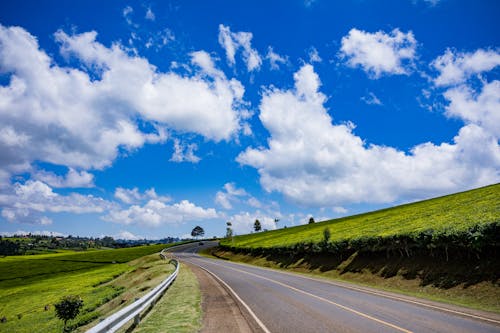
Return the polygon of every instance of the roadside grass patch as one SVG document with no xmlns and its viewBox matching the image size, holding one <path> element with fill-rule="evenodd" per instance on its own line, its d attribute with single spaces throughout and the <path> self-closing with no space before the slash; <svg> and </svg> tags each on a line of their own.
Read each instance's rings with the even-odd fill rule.
<svg viewBox="0 0 500 333">
<path fill-rule="evenodd" d="M 202 323 L 201 302 L 201 296 L 198 282 L 193 272 L 185 265 L 181 264 L 178 276 L 173 284 L 169 288 L 164 295 L 133 331 L 139 333 L 149 333 L 166 332 L 187 333 L 198 332 L 201 328 Z"/>
</svg>

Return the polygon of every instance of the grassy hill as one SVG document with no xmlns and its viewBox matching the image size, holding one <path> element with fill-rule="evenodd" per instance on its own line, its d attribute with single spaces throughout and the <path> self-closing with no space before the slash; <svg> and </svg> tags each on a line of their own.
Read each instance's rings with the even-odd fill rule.
<svg viewBox="0 0 500 333">
<path fill-rule="evenodd" d="M 70 324 L 74 327 L 85 325 L 119 306 L 125 306 L 158 284 L 174 268 L 156 255 L 159 251 L 174 244 L 163 244 L 120 249 L 87 251 L 0 258 L 0 318 L 5 317 L 6 322 L 0 324 L 0 332 L 34 332 L 35 327 L 37 332 L 53 332 L 62 331 L 62 323 L 55 317 L 53 305 L 64 295 L 77 294 L 83 298 L 84 306 L 82 313 Z"/>
<path fill-rule="evenodd" d="M 330 242 L 354 239 L 362 237 L 385 237 L 404 234 L 414 234 L 428 230 L 441 231 L 446 230 L 463 231 L 475 226 L 500 222 L 500 184 L 497 184 L 473 190 L 372 212 L 353 216 L 316 223 L 276 230 L 239 236 L 221 241 L 221 245 L 230 246 L 236 248 L 263 248 L 288 246 L 301 242 L 309 242 L 318 243 L 323 240 L 323 232 L 325 228 L 330 229 Z"/>
</svg>

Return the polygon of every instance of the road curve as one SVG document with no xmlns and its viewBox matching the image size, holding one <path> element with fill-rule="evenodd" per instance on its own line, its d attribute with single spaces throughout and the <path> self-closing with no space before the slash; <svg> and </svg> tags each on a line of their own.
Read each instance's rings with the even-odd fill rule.
<svg viewBox="0 0 500 333">
<path fill-rule="evenodd" d="M 232 292 L 234 297 L 246 307 L 260 326 L 262 331 L 275 333 L 286 332 L 424 332 L 500 332 L 500 317 L 483 318 L 472 315 L 465 316 L 457 312 L 447 311 L 402 300 L 383 296 L 354 288 L 347 288 L 328 282 L 299 275 L 225 261 L 201 257 L 195 253 L 201 248 L 196 242 L 173 249 L 175 256 L 182 260 L 198 266 L 212 274 L 224 284 Z"/>
</svg>

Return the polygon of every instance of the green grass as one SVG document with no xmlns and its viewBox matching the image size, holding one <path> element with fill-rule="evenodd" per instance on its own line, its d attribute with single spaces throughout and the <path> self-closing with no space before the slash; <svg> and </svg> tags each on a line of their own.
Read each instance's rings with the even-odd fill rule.
<svg viewBox="0 0 500 333">
<path fill-rule="evenodd" d="M 301 242 L 320 242 L 323 238 L 323 231 L 327 226 L 331 233 L 331 242 L 358 238 L 359 237 L 386 236 L 415 233 L 430 229 L 439 230 L 450 229 L 463 230 L 478 224 L 487 224 L 500 221 L 500 183 L 474 190 L 404 205 L 363 214 L 316 223 L 270 231 L 239 236 L 235 236 L 233 240 L 229 239 L 222 240 L 220 244 L 238 248 L 263 248 L 292 245 Z"/>
<path fill-rule="evenodd" d="M 178 276 L 174 284 L 170 287 L 162 298 L 134 330 L 134 332 L 141 333 L 173 332 L 178 333 L 185 333 L 198 332 L 201 328 L 202 321 L 201 304 L 201 296 L 197 279 L 193 272 L 185 265 L 181 265 Z"/>
<path fill-rule="evenodd" d="M 38 255 L 34 256 L 14 256 L 0 259 L 0 317 L 7 317 L 7 323 L 0 323 L 0 332 L 62 332 L 62 324 L 55 316 L 53 305 L 64 295 L 77 294 L 84 299 L 84 307 L 81 314 L 69 324 L 74 325 L 90 322 L 120 306 L 124 306 L 159 283 L 172 269 L 172 265 L 166 265 L 156 253 L 167 246 L 162 244 L 124 249 Z M 45 311 L 46 304 L 50 308 Z"/>
</svg>

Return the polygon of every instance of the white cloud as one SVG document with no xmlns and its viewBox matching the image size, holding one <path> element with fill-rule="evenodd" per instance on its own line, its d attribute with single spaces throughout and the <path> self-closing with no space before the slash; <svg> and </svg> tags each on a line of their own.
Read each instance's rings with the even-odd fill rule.
<svg viewBox="0 0 500 333">
<path fill-rule="evenodd" d="M 255 208 L 262 208 L 263 206 L 261 202 L 257 199 L 241 188 L 236 187 L 235 183 L 226 183 L 224 186 L 222 191 L 217 191 L 215 198 L 215 202 L 222 207 L 227 210 L 233 209 L 233 204 L 245 204 Z"/>
<path fill-rule="evenodd" d="M 131 6 L 127 6 L 123 9 L 122 14 L 126 21 L 128 25 L 132 26 L 137 27 L 137 26 L 138 25 L 133 22 L 131 17 L 134 10 L 133 9 Z"/>
<path fill-rule="evenodd" d="M 189 144 L 185 144 L 181 143 L 179 139 L 174 139 L 174 151 L 169 161 L 181 163 L 182 162 L 198 163 L 201 159 L 195 155 L 195 151 L 199 148 L 195 143 Z"/>
<path fill-rule="evenodd" d="M 164 202 L 168 202 L 171 201 L 171 198 L 167 196 L 159 196 L 156 192 L 154 188 L 150 188 L 143 193 L 141 193 L 137 187 L 130 189 L 119 187 L 115 189 L 114 197 L 124 203 L 129 204 L 138 203 L 142 201 L 147 200 L 153 199 Z"/>
<path fill-rule="evenodd" d="M 136 187 L 132 189 L 128 189 L 119 187 L 114 190 L 116 191 L 115 192 L 114 197 L 127 204 L 131 204 L 142 200 L 142 196 L 139 192 L 138 188 Z"/>
<path fill-rule="evenodd" d="M 181 202 L 170 205 L 155 199 L 149 200 L 145 205 L 133 205 L 125 209 L 114 209 L 102 218 L 106 221 L 127 225 L 134 224 L 151 227 L 157 227 L 161 225 L 176 225 L 191 221 L 196 221 L 216 218 L 219 216 L 215 209 L 211 208 L 206 209 L 195 205 L 187 200 L 182 200 Z"/>
<path fill-rule="evenodd" d="M 476 124 L 466 124 L 454 138 L 452 144 L 444 143 L 437 145 L 428 142 L 416 146 L 408 153 L 386 146 L 370 145 L 353 133 L 354 125 L 350 123 L 334 125 L 324 105 L 326 98 L 318 89 L 321 82 L 311 65 L 304 65 L 295 75 L 295 89 L 282 91 L 272 87 L 264 92 L 260 107 L 260 120 L 270 134 L 267 148 L 249 148 L 238 156 L 238 162 L 258 169 L 261 184 L 266 191 L 279 191 L 293 201 L 304 205 L 329 207 L 360 202 L 381 203 L 404 199 L 422 198 L 498 182 L 500 178 L 500 150 L 498 138 Z"/>
<path fill-rule="evenodd" d="M 145 17 L 146 19 L 151 21 L 155 21 L 156 18 L 154 13 L 150 7 L 148 7 L 146 11 Z"/>
<path fill-rule="evenodd" d="M 238 214 L 232 215 L 229 219 L 232 225 L 233 234 L 237 235 L 246 234 L 254 231 L 254 225 L 256 218 L 260 221 L 262 229 L 272 230 L 276 229 L 276 225 L 274 221 L 274 217 L 265 216 L 267 215 L 259 211 L 253 213 L 247 212 L 242 212 Z"/>
<path fill-rule="evenodd" d="M 268 59 L 270 63 L 270 66 L 272 70 L 278 70 L 279 68 L 279 64 L 286 64 L 288 61 L 287 57 L 282 56 L 274 52 L 273 48 L 270 45 L 268 48 L 268 52 L 266 56 L 266 59 Z"/>
<path fill-rule="evenodd" d="M 68 173 L 64 176 L 56 175 L 55 173 L 42 170 L 38 170 L 34 172 L 33 177 L 34 179 L 39 180 L 55 188 L 87 188 L 94 187 L 94 175 L 85 171 L 77 171 L 70 167 Z"/>
<path fill-rule="evenodd" d="M 322 62 L 322 58 L 319 55 L 319 53 L 315 47 L 311 47 L 308 54 L 309 57 L 309 61 L 311 64 L 315 62 Z"/>
<path fill-rule="evenodd" d="M 484 84 L 479 93 L 467 86 L 463 85 L 449 89 L 444 93 L 444 97 L 450 102 L 446 109 L 446 115 L 450 117 L 455 117 L 464 120 L 465 122 L 475 124 L 488 131 L 499 139 L 500 137 L 500 81 L 496 80 Z"/>
<path fill-rule="evenodd" d="M 82 64 L 76 68 L 61 67 L 39 47 L 36 38 L 20 27 L 0 27 L 0 68 L 10 76 L 10 83 L 0 87 L 0 165 L 2 180 L 10 174 L 28 171 L 33 160 L 67 166 L 76 170 L 101 169 L 112 164 L 122 150 L 133 151 L 148 143 L 164 142 L 167 137 L 167 129 L 198 134 L 213 141 L 228 140 L 235 136 L 243 127 L 241 114 L 246 114 L 246 109 L 240 112 L 244 90 L 240 82 L 234 79 L 228 80 L 219 70 L 202 67 L 191 76 L 182 76 L 173 72 L 161 73 L 144 58 L 129 55 L 119 43 L 108 47 L 96 41 L 97 32 L 89 32 L 70 36 L 61 30 L 54 34 L 62 55 Z M 152 129 L 144 132 L 137 124 L 138 118 Z M 193 55 L 193 66 L 201 63 Z M 89 177 L 80 171 L 81 178 Z"/>
<path fill-rule="evenodd" d="M 431 64 L 439 73 L 439 76 L 434 79 L 435 86 L 445 86 L 464 83 L 469 77 L 485 72 L 489 71 L 500 65 L 500 53 L 495 50 L 489 50 L 479 49 L 474 52 L 464 53 L 454 52 L 448 48 L 445 53 L 434 60 Z"/>
<path fill-rule="evenodd" d="M 123 240 L 140 240 L 145 238 L 146 237 L 140 236 L 138 236 L 128 231 L 124 230 L 122 230 L 117 234 L 113 236 L 114 239 Z"/>
<path fill-rule="evenodd" d="M 332 208 L 332 211 L 339 214 L 344 214 L 348 212 L 349 211 L 345 208 L 340 206 L 336 206 Z M 323 220 L 327 220 L 326 218 Z"/>
<path fill-rule="evenodd" d="M 371 105 L 382 105 L 382 103 L 378 97 L 372 92 L 369 92 L 368 96 L 365 96 L 361 97 L 361 101 L 362 99 L 366 104 Z"/>
<path fill-rule="evenodd" d="M 248 193 L 243 189 L 237 189 L 234 183 L 225 183 L 223 191 L 218 191 L 216 194 L 215 202 L 220 205 L 227 210 L 232 209 L 232 202 L 240 202 L 240 198 L 243 197 L 248 196 Z"/>
<path fill-rule="evenodd" d="M 235 33 L 231 32 L 230 27 L 219 24 L 219 43 L 224 49 L 226 53 L 226 57 L 228 62 L 231 66 L 235 66 L 235 54 L 241 47 L 243 59 L 249 72 L 260 69 L 262 63 L 262 59 L 257 50 L 251 47 L 251 41 L 253 37 L 253 34 L 249 32 L 237 32 Z"/>
<path fill-rule="evenodd" d="M 0 207 L 2 207 L 2 217 L 11 222 L 46 225 L 53 223 L 48 217 L 43 215 L 46 213 L 73 213 L 77 214 L 88 213 L 102 213 L 115 207 L 115 204 L 100 198 L 89 195 L 84 195 L 77 193 L 71 193 L 67 195 L 62 195 L 55 193 L 51 187 L 40 181 L 29 180 L 23 184 L 17 183 L 13 186 L 0 192 Z"/>
<path fill-rule="evenodd" d="M 349 31 L 348 35 L 342 38 L 341 56 L 347 59 L 347 63 L 351 68 L 360 67 L 373 78 L 378 78 L 383 75 L 404 74 L 409 74 L 415 58 L 416 48 L 417 43 L 412 32 L 403 33 L 399 29 L 395 29 L 391 32 L 387 34 L 382 31 L 371 33 L 353 28 Z"/>
</svg>

